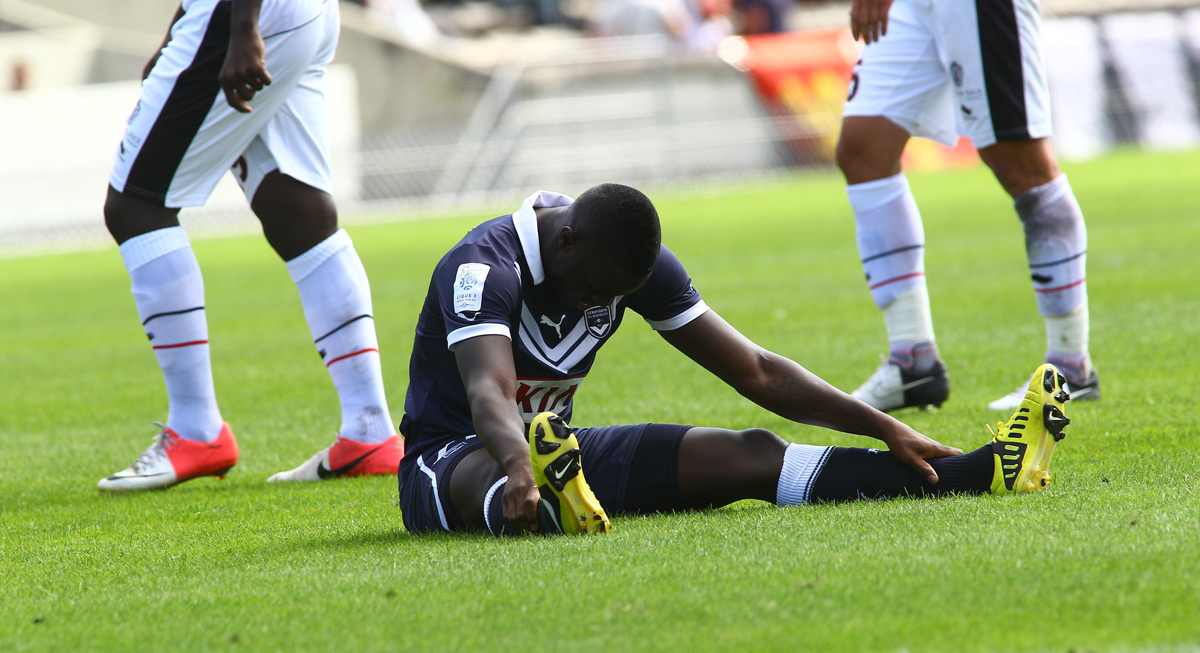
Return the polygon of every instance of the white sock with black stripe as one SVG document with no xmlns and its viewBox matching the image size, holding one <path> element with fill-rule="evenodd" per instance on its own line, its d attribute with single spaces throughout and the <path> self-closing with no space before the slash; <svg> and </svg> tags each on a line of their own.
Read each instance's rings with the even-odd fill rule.
<svg viewBox="0 0 1200 653">
<path fill-rule="evenodd" d="M 368 444 L 383 442 L 395 433 L 385 396 L 368 279 L 359 257 L 347 233 L 339 229 L 336 233 L 286 264 L 290 274 L 299 291 L 308 325 L 340 399 L 342 414 L 339 436 Z"/>
<path fill-rule="evenodd" d="M 871 294 L 877 306 L 882 309 L 891 304 L 899 294 L 911 288 L 924 288 L 924 241 L 923 222 L 903 172 L 890 177 L 846 186 L 847 194 L 855 216 L 857 244 Z"/>
<path fill-rule="evenodd" d="M 1065 174 L 1041 186 L 1031 189 L 1016 198 L 1014 205 L 1025 231 L 1025 239 L 1030 271 L 1039 310 L 1045 321 L 1047 336 L 1046 359 L 1067 368 L 1064 372 L 1073 383 L 1085 380 L 1092 367 L 1088 352 L 1089 324 L 1086 271 L 1087 232 L 1082 213 Z"/>
<path fill-rule="evenodd" d="M 165 380 L 169 405 L 167 426 L 185 439 L 202 442 L 214 441 L 220 433 L 223 421 L 217 404 L 211 368 L 202 274 L 183 227 L 172 227 L 149 232 L 130 239 L 120 245 L 119 250 L 131 280 L 131 287 L 137 309 Z"/>
<path fill-rule="evenodd" d="M 777 486 L 776 505 L 798 505 L 808 502 L 813 482 L 821 470 L 833 447 L 807 445 L 791 443 L 787 445 L 784 454 L 784 460 Z"/>
<path fill-rule="evenodd" d="M 932 368 L 939 359 L 935 341 L 924 267 L 924 239 L 923 222 L 904 173 L 899 173 L 890 177 L 847 186 L 847 194 L 855 216 L 858 249 L 872 298 L 883 313 L 889 344 L 889 361 L 911 371 L 919 372 Z"/>
</svg>

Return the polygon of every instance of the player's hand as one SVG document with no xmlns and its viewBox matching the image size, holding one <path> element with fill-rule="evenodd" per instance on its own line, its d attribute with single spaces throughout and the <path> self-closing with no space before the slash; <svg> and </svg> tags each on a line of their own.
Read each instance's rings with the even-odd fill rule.
<svg viewBox="0 0 1200 653">
<path fill-rule="evenodd" d="M 502 505 L 504 517 L 508 524 L 523 531 L 538 531 L 537 507 L 542 497 L 535 483 L 531 466 L 526 463 L 524 471 L 510 470 L 502 499 Z"/>
<path fill-rule="evenodd" d="M 926 459 L 937 458 L 963 454 L 960 449 L 943 445 L 928 437 L 897 421 L 895 425 L 883 439 L 893 457 L 917 471 L 924 479 L 935 485 L 938 481 L 937 474 Z"/>
<path fill-rule="evenodd" d="M 892 0 L 852 0 L 850 12 L 850 25 L 853 37 L 862 40 L 864 44 L 870 44 L 878 41 L 887 33 L 888 13 Z"/>
<path fill-rule="evenodd" d="M 256 28 L 245 33 L 240 33 L 236 30 L 232 33 L 228 50 L 219 77 L 221 88 L 230 106 L 240 112 L 249 113 L 253 110 L 248 103 L 258 92 L 271 83 L 271 77 L 266 68 L 265 59 L 265 43 Z"/>
</svg>

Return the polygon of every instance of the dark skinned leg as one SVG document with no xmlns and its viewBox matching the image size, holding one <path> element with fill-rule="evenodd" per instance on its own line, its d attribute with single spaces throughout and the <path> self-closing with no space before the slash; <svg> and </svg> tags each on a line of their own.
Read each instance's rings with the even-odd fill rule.
<svg viewBox="0 0 1200 653">
<path fill-rule="evenodd" d="M 836 162 L 849 185 L 864 183 L 892 176 L 901 172 L 900 158 L 910 135 L 904 128 L 882 116 L 851 116 L 843 119 L 842 128 L 836 150 Z"/>
<path fill-rule="evenodd" d="M 178 219 L 179 209 L 160 206 L 127 194 L 121 193 L 109 185 L 104 211 L 106 227 L 119 245 L 132 238 L 157 230 L 181 225 Z"/>
<path fill-rule="evenodd" d="M 338 229 L 336 208 L 331 195 L 275 170 L 266 175 L 256 192 L 250 206 L 262 224 L 264 235 L 268 242 L 284 261 L 289 261 L 299 256 L 335 233 Z"/>
<path fill-rule="evenodd" d="M 696 427 L 689 430 L 680 443 L 679 461 L 680 509 L 701 509 L 719 507 L 743 499 L 755 499 L 774 502 L 780 472 L 787 443 L 772 432 L 764 429 L 737 431 L 715 428 Z M 466 455 L 451 474 L 450 496 L 456 510 L 469 530 L 484 530 L 483 499 L 493 484 L 504 476 L 503 469 L 484 448 Z"/>
<path fill-rule="evenodd" d="M 497 481 L 505 476 L 503 468 L 491 455 L 485 447 L 466 455 L 455 468 L 450 477 L 450 493 L 452 504 L 469 531 L 484 531 L 487 527 L 483 511 L 483 503 L 486 493 Z"/>
<path fill-rule="evenodd" d="M 715 428 L 696 427 L 689 430 L 681 441 L 679 455 L 679 479 L 681 507 L 689 509 L 700 509 L 723 506 L 742 499 L 756 499 L 774 503 L 787 442 L 766 429 L 752 429 L 737 431 Z"/>
<path fill-rule="evenodd" d="M 681 507 L 691 509 L 718 507 L 743 499 L 755 499 L 775 503 L 787 443 L 771 432 L 763 429 L 741 431 L 707 428 L 692 428 L 684 437 L 680 445 L 679 476 Z M 833 501 L 906 496 L 935 496 L 952 493 L 986 493 L 992 479 L 992 448 L 986 445 L 968 454 L 930 460 L 941 480 L 937 486 L 931 485 L 912 469 L 895 459 L 885 450 L 836 447 L 813 482 L 811 501 Z"/>
</svg>

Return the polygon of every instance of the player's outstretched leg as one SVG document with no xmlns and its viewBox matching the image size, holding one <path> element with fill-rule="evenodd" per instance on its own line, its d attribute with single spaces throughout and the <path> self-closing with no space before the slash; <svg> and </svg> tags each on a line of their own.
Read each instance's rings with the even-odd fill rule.
<svg viewBox="0 0 1200 653">
<path fill-rule="evenodd" d="M 611 531 L 610 522 L 603 508 L 585 480 L 582 468 L 581 452 L 577 439 L 561 417 L 551 412 L 543 412 L 534 418 L 529 429 L 530 454 L 535 481 L 543 498 L 565 534 L 586 534 Z"/>
<path fill-rule="evenodd" d="M 1000 423 L 989 442 L 976 450 L 960 455 L 927 460 L 938 474 L 939 482 L 935 485 L 891 456 L 886 450 L 787 444 L 776 493 L 776 504 L 787 505 L 814 502 L 957 494 L 1034 492 L 1043 488 L 1051 482 L 1049 469 L 1055 446 L 1064 436 L 1068 421 L 1063 407 L 1070 397 L 1065 388 L 1066 379 L 1053 364 L 1042 364 L 1026 387 L 1020 404 L 1007 422 Z"/>
<path fill-rule="evenodd" d="M 1070 423 L 1064 412 L 1064 404 L 1071 398 L 1065 388 L 1066 380 L 1054 365 L 1046 363 L 1040 366 L 1034 374 L 1018 407 L 1007 422 L 998 423 L 991 442 L 994 464 L 991 492 L 995 494 L 1036 491 L 1048 485 L 1052 479 L 1049 468 L 1055 445 L 1065 436 L 1064 429 Z"/>
<path fill-rule="evenodd" d="M 152 445 L 127 468 L 100 481 L 97 488 L 101 491 L 116 492 L 157 489 L 163 489 L 201 476 L 215 476 L 221 480 L 237 462 L 239 453 L 236 441 L 228 424 L 223 422 L 219 436 L 213 442 L 200 442 L 184 439 L 171 429 L 161 424 L 160 431 Z"/>
</svg>

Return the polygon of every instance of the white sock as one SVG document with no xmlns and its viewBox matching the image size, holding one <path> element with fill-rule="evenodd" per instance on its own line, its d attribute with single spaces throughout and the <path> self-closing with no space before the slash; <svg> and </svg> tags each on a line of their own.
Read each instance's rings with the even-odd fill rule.
<svg viewBox="0 0 1200 653">
<path fill-rule="evenodd" d="M 180 226 L 150 232 L 130 239 L 120 245 L 120 253 L 131 278 L 133 294 L 138 312 L 165 379 L 169 404 L 167 426 L 185 439 L 204 442 L 215 440 L 224 424 L 216 400 L 211 369 L 202 275 L 186 234 Z"/>
<path fill-rule="evenodd" d="M 368 280 L 360 259 L 347 233 L 341 230 L 286 264 L 300 294 L 306 318 L 316 345 L 331 377 L 341 403 L 342 418 L 338 436 L 369 444 L 381 443 L 395 433 L 385 396 Z"/>
<path fill-rule="evenodd" d="M 1087 384 L 1093 368 L 1088 349 L 1089 330 L 1088 325 L 1088 306 L 1086 297 L 1082 306 L 1070 314 L 1060 317 L 1046 317 L 1047 345 L 1045 360 L 1057 366 L 1071 384 Z"/>
<path fill-rule="evenodd" d="M 1084 303 L 1073 312 L 1061 317 L 1045 317 L 1047 336 L 1047 357 L 1056 354 L 1066 357 L 1083 357 L 1088 354 L 1089 338 L 1089 315 L 1086 297 Z"/>
<path fill-rule="evenodd" d="M 882 310 L 890 343 L 904 342 L 915 343 L 933 342 L 935 338 L 933 328 L 928 293 L 923 277 L 919 284 L 905 290 L 897 295 L 894 301 Z"/>
<path fill-rule="evenodd" d="M 1076 311 L 1086 300 L 1086 263 L 1087 233 L 1081 210 L 1065 175 L 1061 175 L 1052 181 L 1028 191 L 1016 198 L 1014 205 L 1025 232 L 1025 241 L 1031 276 L 1040 313 L 1045 317 L 1064 316 Z"/>
<path fill-rule="evenodd" d="M 808 502 L 812 484 L 826 461 L 832 448 L 828 446 L 816 446 L 791 443 L 785 449 L 783 465 L 777 487 L 777 505 L 798 505 Z"/>
<path fill-rule="evenodd" d="M 905 176 L 901 173 L 887 178 L 847 186 L 847 194 L 855 216 L 858 248 L 872 298 L 881 309 L 893 303 L 899 294 L 911 288 L 924 286 L 924 242 L 923 223 Z"/>
</svg>

